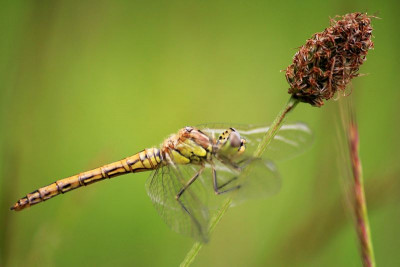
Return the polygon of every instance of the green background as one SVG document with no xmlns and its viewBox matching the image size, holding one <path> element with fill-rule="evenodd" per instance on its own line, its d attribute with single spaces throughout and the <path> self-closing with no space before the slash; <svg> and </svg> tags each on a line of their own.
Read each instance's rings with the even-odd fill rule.
<svg viewBox="0 0 400 267">
<path fill-rule="evenodd" d="M 21 196 L 58 179 L 129 156 L 147 147 L 160 144 L 163 139 L 183 126 L 211 122 L 266 124 L 271 122 L 288 99 L 286 79 L 281 71 L 287 67 L 296 51 L 312 34 L 329 26 L 329 17 L 356 11 L 367 11 L 382 18 L 373 20 L 375 49 L 370 52 L 361 72 L 368 75 L 354 79 L 352 96 L 357 114 L 361 139 L 361 155 L 363 163 L 372 234 L 378 266 L 400 266 L 400 222 L 399 111 L 397 101 L 400 97 L 398 84 L 400 61 L 398 51 L 400 44 L 397 1 L 69 1 L 0 1 L 0 266 L 124 266 L 178 266 L 193 243 L 191 239 L 172 232 L 158 216 L 145 192 L 144 185 L 148 173 L 129 175 L 72 192 L 20 213 L 10 212 L 9 207 Z M 278 165 L 284 181 L 281 192 L 270 199 L 253 201 L 229 211 L 217 227 L 210 243 L 203 247 L 192 266 L 361 266 L 352 218 L 344 197 L 342 181 L 338 174 L 337 147 L 338 101 L 331 101 L 319 109 L 301 103 L 290 116 L 290 121 L 306 121 L 315 132 L 315 142 L 311 150 L 295 159 Z"/>
</svg>

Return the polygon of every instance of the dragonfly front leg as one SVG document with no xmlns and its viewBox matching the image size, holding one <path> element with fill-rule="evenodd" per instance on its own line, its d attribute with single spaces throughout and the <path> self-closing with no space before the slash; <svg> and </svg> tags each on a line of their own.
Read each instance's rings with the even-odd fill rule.
<svg viewBox="0 0 400 267">
<path fill-rule="evenodd" d="M 213 179 L 214 192 L 218 195 L 229 192 L 233 190 L 239 189 L 242 186 L 238 185 L 233 187 L 229 189 L 222 191 L 220 191 L 218 190 L 224 187 L 233 181 L 237 179 L 237 177 L 235 177 L 223 184 L 224 185 L 218 186 L 217 174 L 216 171 L 214 167 L 212 167 Z"/>
</svg>

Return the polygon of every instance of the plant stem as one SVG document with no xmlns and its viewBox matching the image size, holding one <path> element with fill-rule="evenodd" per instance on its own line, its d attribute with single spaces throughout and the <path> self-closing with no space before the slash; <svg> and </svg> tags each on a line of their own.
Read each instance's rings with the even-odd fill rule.
<svg viewBox="0 0 400 267">
<path fill-rule="evenodd" d="M 291 97 L 285 106 L 280 112 L 273 122 L 261 141 L 254 154 L 254 157 L 258 158 L 262 156 L 262 155 L 265 151 L 282 125 L 283 121 L 286 116 L 299 102 L 300 101 L 296 99 L 292 97 Z"/>
<path fill-rule="evenodd" d="M 362 171 L 361 161 L 359 155 L 359 138 L 357 126 L 352 119 L 349 124 L 348 133 L 349 137 L 350 153 L 351 162 L 353 174 L 354 182 L 353 188 L 354 196 L 354 210 L 356 218 L 356 227 L 360 243 L 361 249 L 362 258 L 363 266 L 368 267 L 375 267 L 375 261 L 371 237 L 370 229 L 365 196 L 364 189 Z"/>
<path fill-rule="evenodd" d="M 282 125 L 283 121 L 286 116 L 300 101 L 291 97 L 287 103 L 275 119 L 272 124 L 269 128 L 256 150 L 253 156 L 257 158 L 261 157 L 267 148 Z M 232 198 L 228 198 L 224 203 L 219 211 L 215 215 L 211 220 L 209 230 L 210 235 L 214 229 L 223 216 L 230 206 L 232 202 Z M 199 252 L 203 245 L 203 243 L 199 242 L 195 242 L 183 261 L 180 266 L 183 267 L 190 266 Z"/>
</svg>

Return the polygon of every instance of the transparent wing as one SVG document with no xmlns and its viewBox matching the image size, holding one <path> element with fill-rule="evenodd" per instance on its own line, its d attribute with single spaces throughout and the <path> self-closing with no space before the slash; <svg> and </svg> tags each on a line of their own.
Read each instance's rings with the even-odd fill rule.
<svg viewBox="0 0 400 267">
<path fill-rule="evenodd" d="M 278 191 L 280 187 L 280 178 L 277 170 L 273 163 L 262 159 L 247 159 L 235 164 L 235 167 L 215 159 L 212 164 L 205 164 L 204 169 L 200 166 L 191 164 L 185 165 L 176 165 L 171 162 L 167 165 L 160 167 L 153 172 L 146 182 L 146 190 L 159 214 L 170 228 L 177 232 L 194 238 L 202 242 L 208 242 L 208 233 L 209 221 L 212 213 L 217 211 L 221 206 L 222 201 L 227 197 L 233 197 L 232 205 L 237 205 L 249 199 L 262 198 L 272 195 Z M 178 200 L 175 198 L 186 183 L 202 169 L 202 172 L 198 177 L 184 192 Z M 213 175 L 212 168 L 216 169 L 216 176 L 220 191 L 228 191 L 230 192 L 219 195 L 215 194 L 213 183 Z M 238 188 L 233 190 L 229 191 L 232 188 Z"/>
<path fill-rule="evenodd" d="M 281 185 L 281 179 L 277 168 L 275 164 L 271 161 L 258 158 L 249 158 L 241 164 L 241 171 L 237 179 L 237 183 L 240 187 L 237 191 L 233 197 L 233 205 L 237 205 L 249 199 L 253 199 L 264 198 L 271 196 L 279 192 Z"/>
<path fill-rule="evenodd" d="M 277 168 L 272 162 L 268 160 L 252 158 L 242 159 L 238 162 L 230 163 L 221 161 L 215 158 L 211 164 L 206 164 L 204 169 L 196 182 L 202 190 L 201 193 L 198 188 L 192 188 L 196 193 L 204 204 L 208 207 L 210 214 L 218 210 L 227 196 L 233 199 L 233 205 L 237 205 L 247 200 L 252 199 L 265 198 L 273 195 L 277 193 L 281 186 L 281 179 Z M 213 173 L 212 168 L 216 169 L 216 175 L 218 190 L 220 192 L 226 192 L 219 195 L 215 194 Z M 189 168 L 188 164 L 183 168 Z"/>
<path fill-rule="evenodd" d="M 160 167 L 151 174 L 146 183 L 146 188 L 147 192 L 159 214 L 170 228 L 179 233 L 190 236 L 202 242 L 207 242 L 208 236 L 209 212 L 207 207 L 201 199 L 205 199 L 201 195 L 204 190 L 199 183 L 194 182 L 191 186 L 188 187 L 178 200 L 176 198 L 177 194 L 197 171 L 199 166 L 191 165 L 184 166 L 173 164 L 170 160 L 170 164 Z"/>
<path fill-rule="evenodd" d="M 273 139 L 263 157 L 271 159 L 275 161 L 281 161 L 293 158 L 304 152 L 311 147 L 313 140 L 313 135 L 311 130 L 305 123 L 299 122 L 294 123 L 288 123 L 283 125 Z M 231 124 L 216 123 L 212 124 L 204 124 L 197 127 L 213 138 L 217 138 L 222 132 L 231 127 L 235 128 L 246 141 L 246 153 L 249 157 L 253 154 L 264 135 L 268 130 L 270 126 L 257 126 L 251 125 Z"/>
<path fill-rule="evenodd" d="M 215 194 L 213 183 L 212 165 L 208 164 L 199 179 L 202 184 L 202 186 L 209 194 L 206 202 L 210 211 L 214 211 L 220 207 L 223 200 L 227 197 L 233 198 L 233 205 L 237 205 L 247 200 L 252 199 L 265 198 L 274 195 L 280 190 L 281 184 L 281 179 L 277 167 L 270 161 L 258 158 L 247 158 L 235 163 L 233 168 L 229 163 L 224 163 L 216 159 L 213 161 L 213 165 L 216 171 L 216 176 L 219 192 L 226 192 L 219 195 Z"/>
</svg>

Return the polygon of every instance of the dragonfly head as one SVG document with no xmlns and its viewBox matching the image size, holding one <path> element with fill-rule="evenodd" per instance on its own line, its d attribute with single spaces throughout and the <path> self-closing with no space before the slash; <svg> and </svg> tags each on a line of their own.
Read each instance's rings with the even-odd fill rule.
<svg viewBox="0 0 400 267">
<path fill-rule="evenodd" d="M 246 147 L 245 148 L 246 140 L 242 138 L 241 138 L 240 134 L 233 128 L 230 128 L 220 134 L 217 140 L 216 146 L 217 146 L 218 153 L 221 153 L 229 157 L 236 157 L 240 155 L 245 151 Z"/>
</svg>

